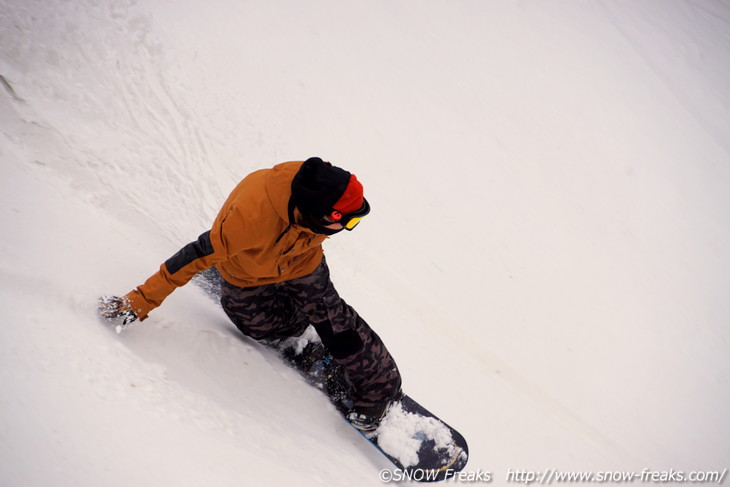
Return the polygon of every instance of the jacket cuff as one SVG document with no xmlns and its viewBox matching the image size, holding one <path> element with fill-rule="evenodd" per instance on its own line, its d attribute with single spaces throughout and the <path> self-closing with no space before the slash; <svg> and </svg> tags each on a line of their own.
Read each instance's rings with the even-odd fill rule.
<svg viewBox="0 0 730 487">
<path fill-rule="evenodd" d="M 139 290 L 136 287 L 134 290 L 124 296 L 124 298 L 127 302 L 132 310 L 140 321 L 144 321 L 148 317 L 148 313 L 156 307 L 147 301 Z"/>
</svg>

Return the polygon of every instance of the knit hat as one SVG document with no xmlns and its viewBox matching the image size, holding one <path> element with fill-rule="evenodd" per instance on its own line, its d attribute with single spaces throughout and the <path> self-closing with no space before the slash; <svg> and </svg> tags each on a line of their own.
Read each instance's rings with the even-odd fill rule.
<svg viewBox="0 0 730 487">
<path fill-rule="evenodd" d="M 364 206 L 363 186 L 354 175 L 317 157 L 306 159 L 292 181 L 292 198 L 295 205 L 303 215 L 314 217 L 321 217 L 330 214 L 334 209 L 346 215 L 358 210 Z"/>
</svg>

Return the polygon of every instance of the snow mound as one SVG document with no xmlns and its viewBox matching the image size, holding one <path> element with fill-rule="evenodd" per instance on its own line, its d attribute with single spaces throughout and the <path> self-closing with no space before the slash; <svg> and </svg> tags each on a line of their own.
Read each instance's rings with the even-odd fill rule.
<svg viewBox="0 0 730 487">
<path fill-rule="evenodd" d="M 378 444 L 383 451 L 398 459 L 405 468 L 419 464 L 419 449 L 424 441 L 433 440 L 435 444 L 434 448 L 438 450 L 445 449 L 451 456 L 454 452 L 454 442 L 449 428 L 441 422 L 433 418 L 424 417 L 417 414 L 405 411 L 399 402 L 390 409 L 377 430 Z"/>
</svg>

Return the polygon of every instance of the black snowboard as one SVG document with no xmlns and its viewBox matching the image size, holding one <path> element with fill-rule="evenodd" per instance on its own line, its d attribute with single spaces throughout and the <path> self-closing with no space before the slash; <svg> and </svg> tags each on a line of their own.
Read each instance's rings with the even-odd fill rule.
<svg viewBox="0 0 730 487">
<path fill-rule="evenodd" d="M 468 446 L 463 436 L 407 395 L 404 395 L 390 406 L 380 425 L 375 431 L 361 434 L 395 465 L 397 471 L 392 472 L 392 479 L 409 480 L 424 482 L 444 480 L 453 476 L 464 468 L 468 459 Z M 336 363 L 316 338 L 310 341 L 304 337 L 299 339 L 293 338 L 277 344 L 270 344 L 290 365 L 298 370 L 313 385 L 323 391 L 343 416 L 352 408 L 351 388 L 343 367 Z"/>
</svg>

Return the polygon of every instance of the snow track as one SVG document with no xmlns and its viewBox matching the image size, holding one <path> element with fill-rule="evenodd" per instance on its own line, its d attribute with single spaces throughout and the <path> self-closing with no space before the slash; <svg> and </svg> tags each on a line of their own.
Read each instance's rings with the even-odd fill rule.
<svg viewBox="0 0 730 487">
<path fill-rule="evenodd" d="M 469 471 L 491 471 L 496 486 L 505 483 L 508 469 L 603 471 L 654 469 L 724 470 L 729 459 L 730 345 L 728 338 L 730 271 L 730 121 L 728 8 L 711 0 L 648 2 L 426 2 L 417 6 L 387 2 L 182 2 L 0 0 L 0 294 L 4 320 L 0 335 L 0 482 L 7 486 L 252 485 L 277 486 L 382 485 L 377 474 L 388 463 L 335 413 L 324 397 L 265 350 L 239 336 L 220 309 L 192 285 L 179 290 L 144 322 L 118 336 L 95 319 L 94 306 L 98 294 L 128 292 L 187 242 L 206 230 L 230 190 L 248 171 L 317 154 L 352 170 L 363 182 L 374 211 L 356 231 L 330 239 L 325 248 L 337 289 L 379 333 L 398 361 L 409 394 L 464 434 L 470 445 Z"/>
</svg>

